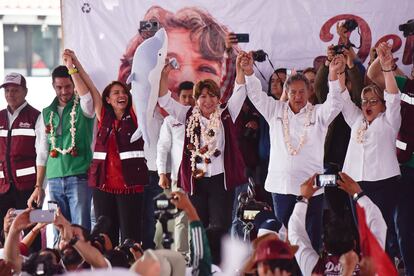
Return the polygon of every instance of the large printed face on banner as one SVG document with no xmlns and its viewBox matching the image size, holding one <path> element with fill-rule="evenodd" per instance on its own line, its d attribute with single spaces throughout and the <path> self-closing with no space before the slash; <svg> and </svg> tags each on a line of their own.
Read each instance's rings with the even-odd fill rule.
<svg viewBox="0 0 414 276">
<path fill-rule="evenodd" d="M 203 10 L 194 7 L 181 9 L 175 13 L 173 13 L 158 6 L 153 6 L 147 12 L 142 20 L 158 21 L 160 26 L 166 29 L 168 37 L 168 49 L 167 58 L 175 58 L 178 62 L 179 68 L 171 72 L 169 78 L 169 89 L 176 93 L 180 83 L 184 81 L 190 81 L 195 82 L 206 79 L 212 79 L 219 85 L 221 74 L 221 70 L 225 45 L 225 39 L 226 31 L 225 27 L 219 24 L 210 14 Z M 148 33 L 142 32 L 133 37 L 130 42 L 122 59 L 122 63 L 119 70 L 118 79 L 124 82 L 130 73 L 131 66 L 130 62 L 137 47 L 146 39 L 151 36 Z"/>
</svg>

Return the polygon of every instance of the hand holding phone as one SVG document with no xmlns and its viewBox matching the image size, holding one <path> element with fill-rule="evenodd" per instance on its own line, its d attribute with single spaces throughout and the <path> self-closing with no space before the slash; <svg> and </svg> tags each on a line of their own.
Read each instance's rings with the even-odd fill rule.
<svg viewBox="0 0 414 276">
<path fill-rule="evenodd" d="M 318 174 L 316 178 L 316 183 L 315 183 L 317 187 L 337 187 L 337 180 L 338 178 L 336 174 Z"/>
<path fill-rule="evenodd" d="M 51 223 L 54 221 L 55 211 L 56 210 L 43 210 L 38 209 L 34 210 L 31 210 L 30 215 L 30 222 L 33 223 Z"/>
</svg>

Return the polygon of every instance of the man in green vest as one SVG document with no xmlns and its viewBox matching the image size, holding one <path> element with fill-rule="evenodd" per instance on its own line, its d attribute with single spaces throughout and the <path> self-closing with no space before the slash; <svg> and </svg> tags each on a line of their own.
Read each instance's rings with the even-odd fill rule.
<svg viewBox="0 0 414 276">
<path fill-rule="evenodd" d="M 87 182 L 87 171 L 92 158 L 91 146 L 93 134 L 94 113 L 93 100 L 90 92 L 76 94 L 73 86 L 80 87 L 85 85 L 73 64 L 72 58 L 64 55 L 65 66 L 58 66 L 52 73 L 53 87 L 56 93 L 56 97 L 51 104 L 42 111 L 42 123 L 43 128 L 40 145 L 37 149 L 37 177 L 35 190 L 28 201 L 30 207 L 33 201 L 40 205 L 44 196 L 43 182 L 46 173 L 49 189 L 50 199 L 57 202 L 64 217 L 74 223 L 90 229 L 91 223 L 90 213 L 91 209 L 91 192 Z M 88 91 L 87 87 L 78 91 Z"/>
</svg>

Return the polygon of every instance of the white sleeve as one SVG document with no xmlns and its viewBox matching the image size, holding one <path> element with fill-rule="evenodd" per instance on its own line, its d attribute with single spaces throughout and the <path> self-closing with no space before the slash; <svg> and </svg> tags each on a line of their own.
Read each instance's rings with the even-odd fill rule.
<svg viewBox="0 0 414 276">
<path fill-rule="evenodd" d="M 246 86 L 247 94 L 250 100 L 258 111 L 260 112 L 267 122 L 281 109 L 284 105 L 280 101 L 276 100 L 269 96 L 264 92 L 262 91 L 262 87 L 259 79 L 252 74 L 251 76 L 246 76 Z"/>
<path fill-rule="evenodd" d="M 166 110 L 171 116 L 181 123 L 185 124 L 186 116 L 187 113 L 191 106 L 186 106 L 181 104 L 175 100 L 171 97 L 171 93 L 169 90 L 167 94 L 163 96 L 158 98 L 158 102 L 160 106 Z"/>
<path fill-rule="evenodd" d="M 305 223 L 306 219 L 306 215 L 308 204 L 300 202 L 296 203 L 288 224 L 288 234 L 289 242 L 293 245 L 299 246 L 298 250 L 295 254 L 296 259 L 303 275 L 311 275 L 316 265 L 319 260 L 319 256 L 317 252 L 312 248 L 311 242 L 308 235 L 306 231 L 306 227 Z"/>
<path fill-rule="evenodd" d="M 236 82 L 231 96 L 228 102 L 228 110 L 232 118 L 233 122 L 235 122 L 240 112 L 244 102 L 246 98 L 246 85 L 239 85 Z"/>
<path fill-rule="evenodd" d="M 343 101 L 340 97 L 341 90 L 340 85 L 338 80 L 336 81 L 329 81 L 329 93 L 328 93 L 326 101 L 322 104 L 321 103 L 320 107 L 317 112 L 317 115 L 319 118 L 323 123 L 323 125 L 328 126 L 335 118 L 341 111 L 343 107 Z"/>
<path fill-rule="evenodd" d="M 172 145 L 172 135 L 171 131 L 169 127 L 169 120 L 166 118 L 163 123 L 160 130 L 159 139 L 157 145 L 157 159 L 156 157 L 157 170 L 160 175 L 162 173 L 166 174 L 167 172 L 167 165 L 168 155 L 170 154 Z"/>
<path fill-rule="evenodd" d="M 386 91 L 384 91 L 384 97 L 386 108 L 385 114 L 387 121 L 390 125 L 394 129 L 396 133 L 399 131 L 401 123 L 401 112 L 400 114 L 401 108 L 401 93 L 393 94 L 389 93 Z"/>
<path fill-rule="evenodd" d="M 352 100 L 348 91 L 349 90 L 347 90 L 342 93 L 341 92 L 341 96 L 343 103 L 342 113 L 346 122 L 348 126 L 352 127 L 357 119 L 361 116 L 362 112 L 360 108 L 356 106 L 354 102 Z"/>
<path fill-rule="evenodd" d="M 36 138 L 35 142 L 36 154 L 36 165 L 39 166 L 46 166 L 47 161 L 49 154 L 49 144 L 47 138 L 44 121 L 43 118 L 43 110 L 39 115 L 36 122 L 35 127 Z"/>
<path fill-rule="evenodd" d="M 94 118 L 95 114 L 94 105 L 92 96 L 90 92 L 89 92 L 86 94 L 81 96 L 80 94 L 79 98 L 80 96 L 80 106 L 83 113 L 86 117 L 90 118 Z"/>
<path fill-rule="evenodd" d="M 357 202 L 365 211 L 366 218 L 366 222 L 368 227 L 376 238 L 383 249 L 385 249 L 386 234 L 387 230 L 387 226 L 380 210 L 370 199 L 368 196 L 362 196 Z"/>
</svg>

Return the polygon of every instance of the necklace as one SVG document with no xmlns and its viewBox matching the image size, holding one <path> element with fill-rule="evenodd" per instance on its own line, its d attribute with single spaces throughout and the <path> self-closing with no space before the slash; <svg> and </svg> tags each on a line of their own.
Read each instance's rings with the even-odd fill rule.
<svg viewBox="0 0 414 276">
<path fill-rule="evenodd" d="M 362 120 L 362 124 L 359 127 L 357 131 L 357 135 L 355 139 L 356 139 L 357 143 L 362 144 L 364 143 L 365 139 L 365 134 L 368 128 L 368 123 L 366 119 L 365 118 Z"/>
<path fill-rule="evenodd" d="M 306 112 L 306 116 L 303 131 L 299 139 L 299 144 L 297 148 L 296 149 L 292 146 L 291 141 L 291 139 L 289 129 L 288 107 L 288 103 L 287 105 L 286 103 L 283 115 L 283 122 L 284 140 L 290 155 L 297 155 L 301 148 L 302 148 L 306 141 L 307 135 L 307 129 L 310 125 L 310 121 L 312 113 L 314 106 L 310 105 Z"/>
<path fill-rule="evenodd" d="M 211 163 L 211 156 L 217 157 L 222 153 L 217 148 L 217 135 L 220 124 L 220 111 L 218 107 L 216 109 L 210 116 L 207 125 L 202 124 L 201 121 L 202 114 L 198 106 L 194 106 L 192 113 L 189 118 L 186 130 L 186 137 L 190 138 L 190 142 L 187 146 L 187 150 L 191 151 L 191 158 L 190 156 L 192 175 L 197 179 L 202 178 L 207 170 L 207 165 Z M 204 161 L 204 170 L 198 169 L 196 164 Z M 204 144 L 204 147 L 200 147 L 200 136 Z"/>
<path fill-rule="evenodd" d="M 62 149 L 58 147 L 56 147 L 56 141 L 55 130 L 53 125 L 53 121 L 54 113 L 53 111 L 50 112 L 49 123 L 47 127 L 46 128 L 46 133 L 50 134 L 51 147 L 50 154 L 49 152 L 50 157 L 55 158 L 58 156 L 58 153 L 65 155 L 69 153 L 74 157 L 78 155 L 75 142 L 76 134 L 76 129 L 75 125 L 76 121 L 75 115 L 76 117 L 76 110 L 77 106 L 79 103 L 79 99 L 78 95 L 76 95 L 74 101 L 70 114 L 70 125 L 71 141 L 71 145 L 66 149 Z"/>
</svg>

